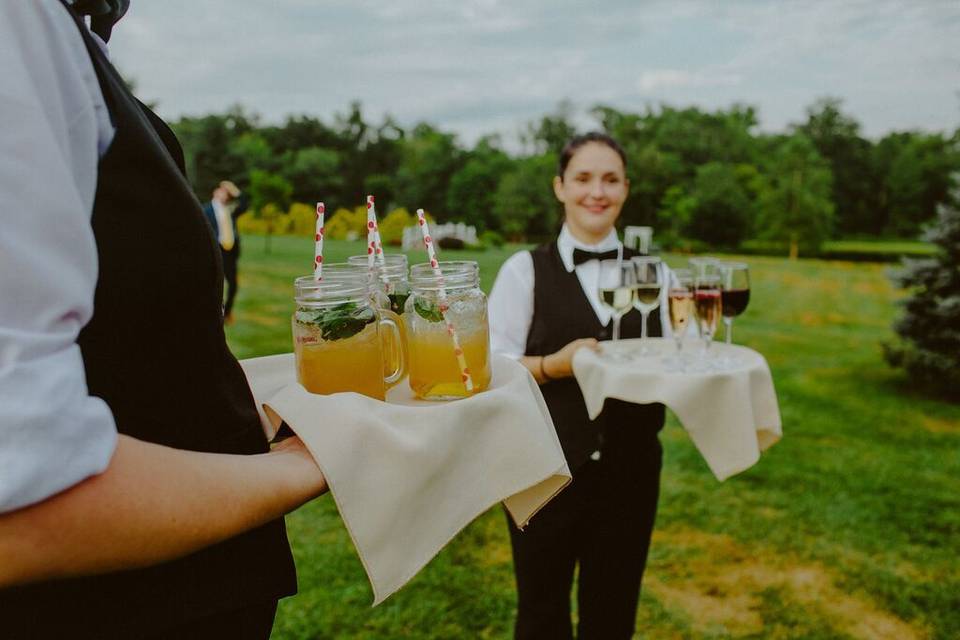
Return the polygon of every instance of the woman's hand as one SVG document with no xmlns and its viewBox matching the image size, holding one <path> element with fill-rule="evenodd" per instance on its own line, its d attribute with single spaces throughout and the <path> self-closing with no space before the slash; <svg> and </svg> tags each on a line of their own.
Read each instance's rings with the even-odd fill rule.
<svg viewBox="0 0 960 640">
<path fill-rule="evenodd" d="M 572 366 L 572 361 L 575 353 L 582 348 L 588 348 L 599 352 L 599 345 L 598 340 L 591 338 L 573 340 L 555 353 L 544 356 L 524 356 L 520 361 L 531 371 L 538 383 L 543 384 L 551 380 L 569 377 L 573 375 Z"/>
</svg>

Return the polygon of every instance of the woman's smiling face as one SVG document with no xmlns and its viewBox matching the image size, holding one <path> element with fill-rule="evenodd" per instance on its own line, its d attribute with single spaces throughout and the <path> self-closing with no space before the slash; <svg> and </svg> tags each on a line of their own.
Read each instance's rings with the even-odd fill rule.
<svg viewBox="0 0 960 640">
<path fill-rule="evenodd" d="M 608 235 L 619 215 L 628 192 L 629 183 L 626 177 L 624 164 L 618 152 L 601 142 L 587 142 L 575 151 L 565 169 L 563 175 L 554 178 L 554 189 L 556 196 L 564 206 L 566 223 L 573 236 L 584 242 L 595 244 Z"/>
</svg>

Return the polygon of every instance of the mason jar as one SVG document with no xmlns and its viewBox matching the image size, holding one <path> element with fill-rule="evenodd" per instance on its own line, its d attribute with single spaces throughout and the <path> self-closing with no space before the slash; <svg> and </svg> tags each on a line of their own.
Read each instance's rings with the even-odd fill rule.
<svg viewBox="0 0 960 640">
<path fill-rule="evenodd" d="M 385 297 L 377 297 L 389 304 L 389 309 L 400 316 L 404 313 L 406 301 L 410 293 L 410 287 L 408 279 L 408 263 L 407 256 L 403 254 L 383 254 L 384 264 L 375 263 L 371 278 L 373 286 L 379 289 Z M 357 255 L 348 257 L 347 262 L 351 265 L 363 267 L 369 271 L 368 255 Z"/>
<path fill-rule="evenodd" d="M 324 394 L 351 391 L 381 400 L 385 400 L 386 390 L 401 380 L 407 371 L 403 350 L 385 355 L 384 343 L 402 344 L 395 314 L 378 309 L 372 302 L 365 279 L 327 279 L 324 267 L 324 280 L 317 282 L 312 275 L 295 279 L 295 311 L 292 318 L 292 331 L 298 381 L 311 393 Z M 395 364 L 390 372 L 385 372 L 385 359 Z"/>
<path fill-rule="evenodd" d="M 484 390 L 490 385 L 491 376 L 488 318 L 486 297 L 479 287 L 479 268 L 477 263 L 472 261 L 439 262 L 439 275 L 429 263 L 414 265 L 410 271 L 410 295 L 406 302 L 405 317 L 410 387 L 418 398 L 430 400 L 447 400 L 461 398 Z M 458 355 L 453 334 L 448 329 L 445 319 L 451 323 L 462 351 Z M 463 363 L 473 383 L 473 391 L 468 391 L 465 382 Z M 463 356 L 464 362 L 460 363 L 459 355 Z"/>
</svg>

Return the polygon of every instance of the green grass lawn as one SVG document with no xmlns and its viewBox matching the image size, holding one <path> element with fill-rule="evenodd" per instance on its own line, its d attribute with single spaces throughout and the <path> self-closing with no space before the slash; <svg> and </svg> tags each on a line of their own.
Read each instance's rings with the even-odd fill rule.
<svg viewBox="0 0 960 640">
<path fill-rule="evenodd" d="M 898 293 L 890 286 L 883 265 L 748 257 L 753 287 L 750 309 L 736 322 L 736 340 L 763 353 L 772 367 L 783 419 L 784 437 L 754 468 L 719 484 L 674 419 L 664 431 L 665 461 L 660 509 L 638 617 L 638 636 L 644 638 L 932 638 L 946 640 L 960 635 L 960 408 L 914 395 L 904 389 L 901 375 L 889 369 L 881 358 L 879 342 L 890 337 Z M 468 527 L 406 587 L 374 610 L 366 577 L 328 495 L 287 518 L 299 572 L 300 594 L 281 603 L 273 638 L 509 638 L 515 597 L 504 515 L 495 508 Z M 292 278 L 311 272 L 312 243 L 309 239 L 273 238 L 271 254 L 264 254 L 263 237 L 245 237 L 236 323 L 227 330 L 231 345 L 239 358 L 289 351 Z M 519 247 L 476 253 L 447 251 L 443 257 L 478 259 L 487 291 L 501 262 Z M 327 261 L 363 252 L 364 243 L 326 242 Z M 414 252 L 411 262 L 425 261 L 425 253 Z"/>
</svg>

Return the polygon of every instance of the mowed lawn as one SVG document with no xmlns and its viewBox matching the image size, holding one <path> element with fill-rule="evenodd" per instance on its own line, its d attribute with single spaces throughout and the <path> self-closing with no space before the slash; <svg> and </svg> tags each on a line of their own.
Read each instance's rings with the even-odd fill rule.
<svg viewBox="0 0 960 640">
<path fill-rule="evenodd" d="M 750 309 L 736 322 L 736 340 L 763 353 L 772 367 L 786 434 L 753 469 L 718 484 L 674 418 L 663 432 L 665 459 L 660 507 L 638 618 L 638 638 L 916 638 L 955 639 L 960 632 L 960 408 L 912 394 L 882 360 L 879 343 L 890 337 L 898 296 L 881 265 L 749 257 L 753 287 Z M 286 519 L 299 571 L 300 594 L 280 604 L 274 639 L 326 638 L 510 638 L 515 604 L 509 545 L 503 512 L 495 508 L 469 526 L 405 588 L 375 609 L 365 575 L 329 496 L 324 496 Z M 230 343 L 239 358 L 290 351 L 291 279 L 312 269 L 312 240 L 273 237 L 271 254 L 265 254 L 263 237 L 245 237 L 236 323 L 227 329 Z M 479 259 L 485 290 L 489 290 L 499 266 L 519 246 L 477 253 L 446 251 L 445 259 Z M 326 242 L 326 259 L 333 262 L 363 251 L 363 242 Z M 425 253 L 413 252 L 411 262 L 424 261 Z M 683 256 L 668 256 L 672 264 L 684 262 Z"/>
</svg>

